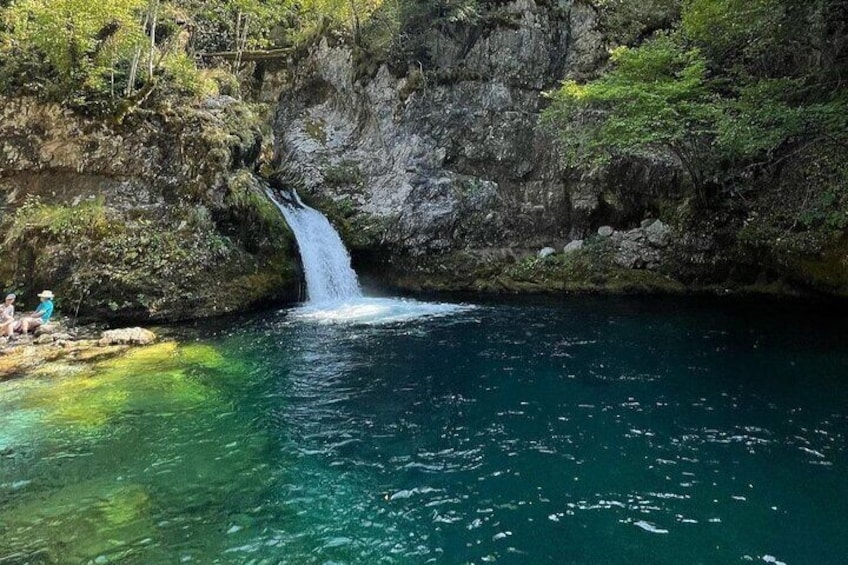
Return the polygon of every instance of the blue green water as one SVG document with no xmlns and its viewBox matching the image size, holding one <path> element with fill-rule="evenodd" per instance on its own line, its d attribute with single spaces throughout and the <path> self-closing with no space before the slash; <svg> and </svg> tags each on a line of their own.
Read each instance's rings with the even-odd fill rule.
<svg viewBox="0 0 848 565">
<path fill-rule="evenodd" d="M 178 343 L 166 342 L 90 368 L 58 365 L 26 378 L 0 384 L 0 563 L 500 563 L 615 564 L 740 563 L 841 564 L 848 555 L 848 349 L 848 325 L 834 313 L 716 301 L 590 298 L 483 305 L 433 317 L 345 322 L 292 310 L 195 329 Z"/>
</svg>

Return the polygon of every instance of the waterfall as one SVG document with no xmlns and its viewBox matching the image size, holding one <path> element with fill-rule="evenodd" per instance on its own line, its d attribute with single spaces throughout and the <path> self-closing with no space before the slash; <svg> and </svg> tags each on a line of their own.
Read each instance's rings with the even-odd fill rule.
<svg viewBox="0 0 848 565">
<path fill-rule="evenodd" d="M 296 192 L 292 190 L 292 202 L 281 203 L 269 189 L 268 195 L 284 216 L 296 238 L 306 279 L 308 300 L 312 304 L 321 304 L 353 300 L 363 297 L 355 272 L 351 266 L 351 259 L 339 235 L 325 216 L 316 210 L 303 204 Z"/>
<path fill-rule="evenodd" d="M 302 203 L 295 191 L 275 193 L 268 187 L 267 194 L 286 219 L 296 238 L 306 279 L 308 300 L 306 304 L 292 310 L 292 319 L 326 323 L 384 324 L 405 323 L 416 320 L 446 316 L 473 308 L 466 305 L 424 302 L 402 298 L 364 297 L 359 286 L 356 274 L 351 267 L 350 257 L 340 237 L 324 215 Z"/>
</svg>

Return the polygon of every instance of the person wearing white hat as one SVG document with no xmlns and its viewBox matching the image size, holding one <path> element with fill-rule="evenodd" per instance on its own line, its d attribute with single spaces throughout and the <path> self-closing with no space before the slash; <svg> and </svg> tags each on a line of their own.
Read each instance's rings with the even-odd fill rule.
<svg viewBox="0 0 848 565">
<path fill-rule="evenodd" d="M 37 295 L 41 300 L 41 302 L 35 311 L 28 313 L 15 327 L 16 331 L 18 328 L 23 335 L 27 335 L 29 330 L 34 329 L 48 322 L 53 312 L 53 304 L 52 300 L 54 296 L 51 290 L 45 290 Z"/>
<path fill-rule="evenodd" d="M 4 304 L 0 308 L 0 336 L 11 336 L 13 333 L 15 324 L 14 315 L 14 302 L 17 296 L 13 293 L 11 293 L 6 296 Z"/>
</svg>

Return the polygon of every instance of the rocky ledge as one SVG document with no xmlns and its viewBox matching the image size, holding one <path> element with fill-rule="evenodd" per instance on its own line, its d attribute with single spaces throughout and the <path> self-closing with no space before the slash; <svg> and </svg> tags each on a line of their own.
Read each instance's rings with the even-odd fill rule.
<svg viewBox="0 0 848 565">
<path fill-rule="evenodd" d="M 264 108 L 239 102 L 227 96 L 199 101 L 184 100 L 179 106 L 137 111 L 118 119 L 85 117 L 56 105 L 25 98 L 0 99 L 0 227 L 4 232 L 0 280 L 4 288 L 26 295 L 29 291 L 52 288 L 59 297 L 59 308 L 86 318 L 145 321 L 165 321 L 212 316 L 245 309 L 260 301 L 295 299 L 297 287 L 293 239 L 283 218 L 267 199 L 255 171 L 262 161 L 267 119 Z"/>
<path fill-rule="evenodd" d="M 36 329 L 33 335 L 24 336 L 16 335 L 11 338 L 4 337 L 0 338 L 0 380 L 30 374 L 49 363 L 60 361 L 64 363 L 81 363 L 93 361 L 118 354 L 133 346 L 150 345 L 157 340 L 156 334 L 148 329 L 137 327 L 107 330 L 103 331 L 96 325 L 88 325 L 71 328 L 65 319 L 57 319 Z"/>
</svg>

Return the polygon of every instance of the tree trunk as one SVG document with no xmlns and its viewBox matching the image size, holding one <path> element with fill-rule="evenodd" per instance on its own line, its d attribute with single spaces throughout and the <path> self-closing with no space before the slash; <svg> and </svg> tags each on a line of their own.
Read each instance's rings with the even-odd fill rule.
<svg viewBox="0 0 848 565">
<path fill-rule="evenodd" d="M 354 42 L 359 44 L 361 32 L 360 31 L 360 23 L 359 14 L 357 9 L 356 0 L 349 0 L 350 5 L 354 20 Z"/>
<path fill-rule="evenodd" d="M 159 0 L 154 0 L 151 7 L 152 15 L 152 20 L 150 32 L 150 50 L 148 64 L 148 77 L 152 82 L 154 71 L 154 63 L 155 41 L 158 14 Z"/>
<path fill-rule="evenodd" d="M 133 94 L 142 52 L 142 48 L 140 45 L 135 52 L 131 66 L 127 84 L 125 90 L 125 96 L 129 97 Z M 142 29 L 146 28 L 149 18 L 149 14 L 145 14 L 142 24 Z"/>
</svg>

